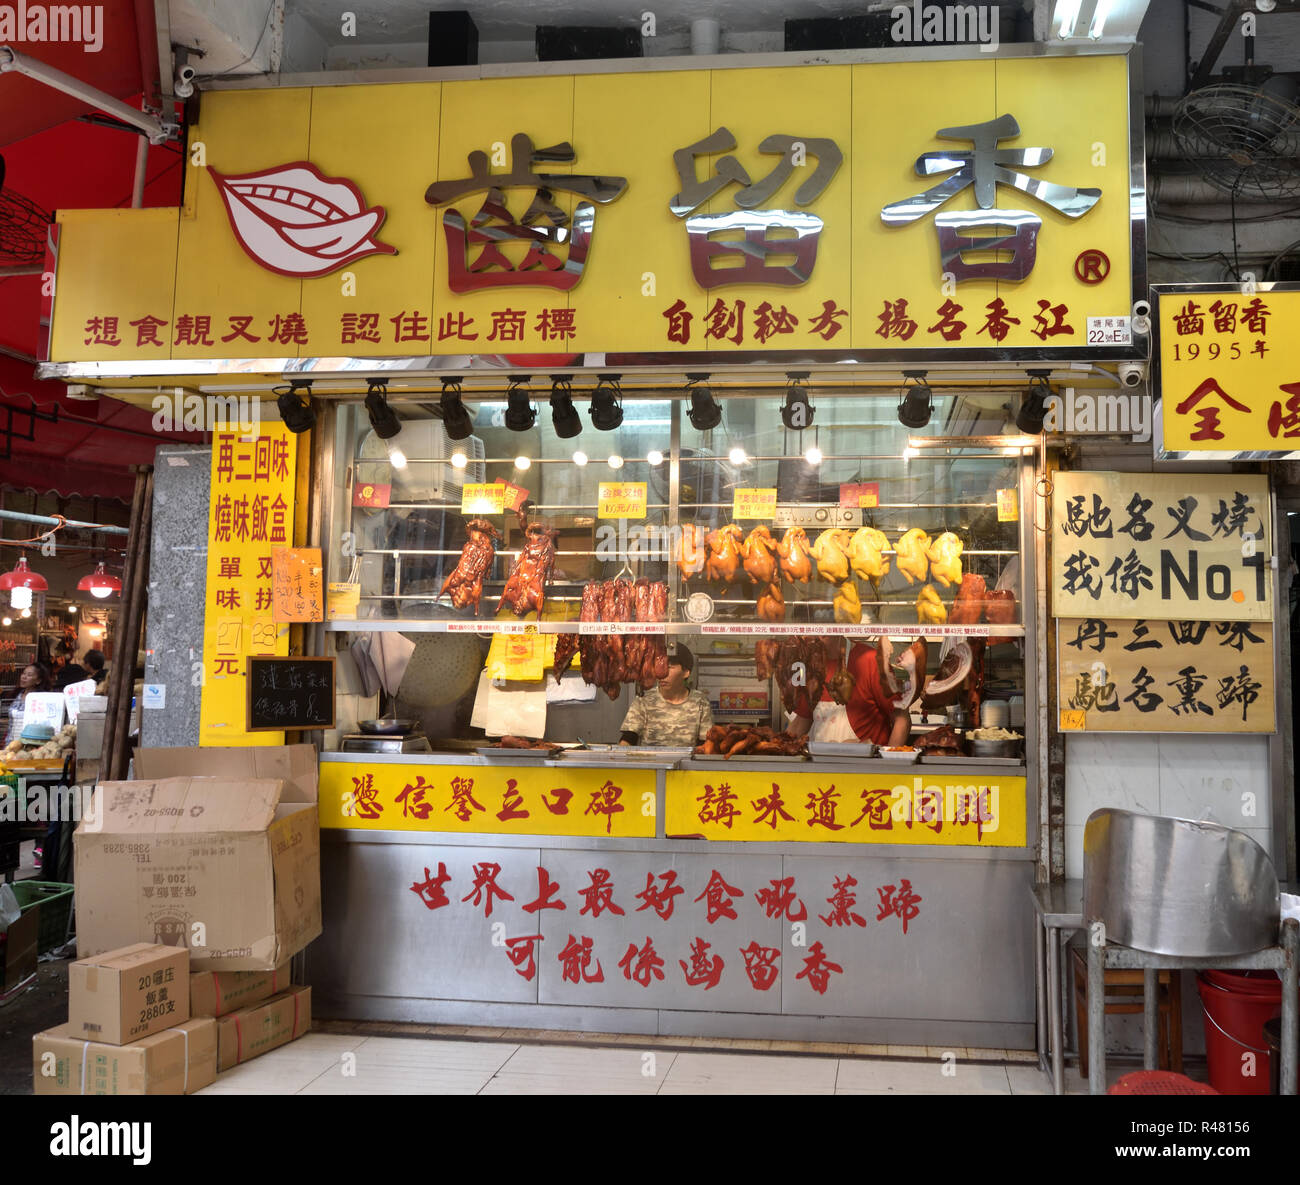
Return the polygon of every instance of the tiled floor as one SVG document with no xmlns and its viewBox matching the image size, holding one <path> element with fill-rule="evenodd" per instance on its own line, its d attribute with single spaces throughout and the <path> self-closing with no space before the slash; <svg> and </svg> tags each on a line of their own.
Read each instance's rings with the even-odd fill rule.
<svg viewBox="0 0 1300 1185">
<path fill-rule="evenodd" d="M 202 1093 L 323 1094 L 797 1094 L 1051 1094 L 1051 1081 L 1038 1068 L 1035 1054 L 1021 1051 L 868 1046 L 816 1043 L 644 1037 L 424 1026 L 405 1036 L 319 1031 L 225 1073 Z M 1069 1094 L 1087 1094 L 1087 1084 L 1075 1070 L 1066 1072 Z M 1112 1081 L 1133 1067 L 1110 1067 Z"/>
</svg>

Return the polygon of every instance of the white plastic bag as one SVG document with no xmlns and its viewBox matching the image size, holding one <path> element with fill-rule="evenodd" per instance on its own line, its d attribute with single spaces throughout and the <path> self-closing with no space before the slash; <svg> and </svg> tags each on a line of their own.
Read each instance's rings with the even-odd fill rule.
<svg viewBox="0 0 1300 1185">
<path fill-rule="evenodd" d="M 6 932 L 10 925 L 21 919 L 22 911 L 15 894 L 9 884 L 0 882 L 0 933 Z"/>
</svg>

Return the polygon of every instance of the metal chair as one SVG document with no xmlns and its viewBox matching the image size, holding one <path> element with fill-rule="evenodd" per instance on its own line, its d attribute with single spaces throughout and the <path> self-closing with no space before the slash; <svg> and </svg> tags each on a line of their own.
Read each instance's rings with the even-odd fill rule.
<svg viewBox="0 0 1300 1185">
<path fill-rule="evenodd" d="M 1088 817 L 1084 840 L 1084 914 L 1088 947 L 1088 1030 L 1091 1094 L 1105 1093 L 1105 970 L 1113 968 L 1142 969 L 1144 985 L 1144 1067 L 1156 1070 L 1158 1023 L 1158 970 L 1166 969 L 1230 968 L 1279 970 L 1283 984 L 1281 1094 L 1297 1093 L 1295 1048 L 1300 977 L 1300 924 L 1289 918 L 1280 930 L 1279 884 L 1270 858 L 1248 835 L 1218 825 L 1103 808 Z"/>
</svg>

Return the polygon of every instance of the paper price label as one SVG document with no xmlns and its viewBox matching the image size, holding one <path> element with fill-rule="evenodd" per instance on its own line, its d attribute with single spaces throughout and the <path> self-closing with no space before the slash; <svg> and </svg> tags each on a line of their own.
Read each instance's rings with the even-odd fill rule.
<svg viewBox="0 0 1300 1185">
<path fill-rule="evenodd" d="M 505 509 L 507 490 L 504 483 L 465 483 L 462 488 L 461 514 L 503 514 Z"/>
<path fill-rule="evenodd" d="M 358 482 L 353 488 L 353 506 L 361 508 L 386 508 L 390 505 L 391 489 L 391 484 L 385 483 Z"/>
<path fill-rule="evenodd" d="M 1078 731 L 1085 730 L 1086 712 L 1080 709 L 1062 709 L 1059 714 L 1060 718 L 1059 731 Z"/>
<path fill-rule="evenodd" d="M 762 520 L 772 519 L 776 511 L 777 489 L 741 488 L 734 491 L 733 519 Z"/>
<path fill-rule="evenodd" d="M 600 482 L 598 488 L 598 519 L 645 518 L 647 509 L 647 482 Z"/>
<path fill-rule="evenodd" d="M 1010 488 L 997 490 L 997 502 L 998 522 L 1018 521 L 1018 492 L 1016 488 Z"/>
<path fill-rule="evenodd" d="M 326 598 L 326 620 L 354 620 L 358 613 L 361 590 L 360 583 L 330 582 L 327 587 Z"/>
</svg>

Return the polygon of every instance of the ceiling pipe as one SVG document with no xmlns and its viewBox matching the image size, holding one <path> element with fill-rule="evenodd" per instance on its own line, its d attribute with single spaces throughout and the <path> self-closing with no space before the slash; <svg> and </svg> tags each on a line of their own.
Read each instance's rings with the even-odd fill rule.
<svg viewBox="0 0 1300 1185">
<path fill-rule="evenodd" d="M 0 74 L 14 72 L 33 79 L 118 118 L 144 133 L 152 144 L 162 144 L 177 135 L 178 127 L 174 122 L 165 122 L 152 115 L 137 110 L 85 82 L 26 55 L 20 54 L 8 46 L 0 45 Z"/>
<path fill-rule="evenodd" d="M 1232 195 L 1199 176 L 1188 174 L 1156 173 L 1148 177 L 1148 200 L 1154 204 L 1166 203 L 1173 205 L 1229 205 L 1232 201 Z M 1235 199 L 1236 206 L 1281 206 L 1287 203 L 1282 199 L 1268 199 L 1256 194 L 1238 192 Z"/>
<path fill-rule="evenodd" d="M 706 56 L 720 54 L 721 25 L 716 19 L 698 19 L 691 22 L 690 29 L 690 40 L 691 54 L 697 56 Z"/>
<path fill-rule="evenodd" d="M 88 531 L 121 535 L 129 535 L 128 528 L 115 525 L 107 525 L 46 516 L 29 514 L 0 508 L 0 520 L 5 520 L 45 526 L 73 529 L 83 529 Z M 15 541 L 0 538 L 0 542 L 10 543 Z"/>
</svg>

